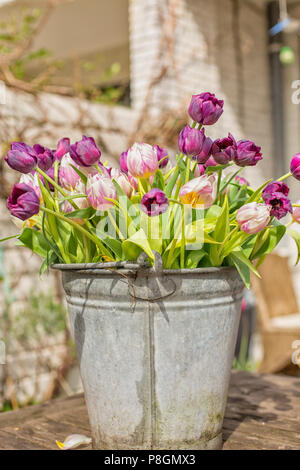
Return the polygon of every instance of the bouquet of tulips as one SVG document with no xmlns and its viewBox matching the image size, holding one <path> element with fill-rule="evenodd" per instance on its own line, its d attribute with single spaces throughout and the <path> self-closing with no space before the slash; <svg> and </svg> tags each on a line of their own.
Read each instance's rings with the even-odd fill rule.
<svg viewBox="0 0 300 470">
<path fill-rule="evenodd" d="M 84 136 L 81 141 L 72 145 L 67 137 L 59 141 L 55 151 L 39 145 L 30 146 L 24 143 L 13 142 L 5 160 L 11 168 L 22 173 L 20 181 L 13 188 L 6 205 L 22 231 L 16 236 L 18 245 L 26 246 L 44 258 L 41 273 L 54 263 L 91 263 L 136 260 L 143 251 L 152 263 L 155 251 L 161 255 L 165 269 L 236 266 L 246 286 L 250 286 L 250 270 L 257 274 L 257 267 L 278 244 L 286 232 L 296 240 L 300 258 L 300 234 L 288 227 L 294 222 L 300 223 L 300 205 L 290 203 L 288 187 L 283 181 L 292 175 L 300 181 L 300 153 L 291 160 L 291 172 L 276 181 L 270 180 L 256 190 L 240 175 L 244 167 L 256 165 L 262 158 L 261 149 L 249 140 L 236 141 L 232 135 L 212 142 L 204 126 L 214 125 L 222 115 L 224 103 L 209 92 L 192 97 L 188 112 L 193 122 L 181 131 L 178 138 L 178 152 L 175 165 L 171 166 L 167 150 L 156 146 L 136 143 L 120 156 L 120 168 L 111 168 L 101 161 L 101 153 L 93 138 Z M 290 212 L 292 220 L 285 225 L 279 221 Z"/>
</svg>

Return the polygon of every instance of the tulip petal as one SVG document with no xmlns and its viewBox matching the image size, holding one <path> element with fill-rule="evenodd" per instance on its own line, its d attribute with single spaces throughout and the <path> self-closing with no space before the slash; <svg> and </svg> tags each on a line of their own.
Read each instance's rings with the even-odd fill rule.
<svg viewBox="0 0 300 470">
<path fill-rule="evenodd" d="M 72 434 L 67 437 L 63 443 L 59 441 L 56 441 L 57 446 L 62 450 L 69 450 L 74 449 L 82 445 L 89 445 L 92 441 L 92 439 L 84 435 L 76 434 Z"/>
</svg>

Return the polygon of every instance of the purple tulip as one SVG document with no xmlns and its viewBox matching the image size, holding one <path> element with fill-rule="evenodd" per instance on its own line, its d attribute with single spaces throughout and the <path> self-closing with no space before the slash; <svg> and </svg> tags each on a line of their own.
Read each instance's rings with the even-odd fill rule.
<svg viewBox="0 0 300 470">
<path fill-rule="evenodd" d="M 122 172 L 128 174 L 127 160 L 127 156 L 128 150 L 127 151 L 122 153 L 120 157 L 120 168 Z"/>
<path fill-rule="evenodd" d="M 214 159 L 212 155 L 206 162 L 205 165 L 206 169 L 208 167 L 213 167 L 218 165 L 218 164 Z"/>
<path fill-rule="evenodd" d="M 38 162 L 38 167 L 42 170 L 46 172 L 52 167 L 54 160 L 54 156 L 53 152 L 49 149 L 42 146 L 38 144 L 34 144 L 33 148 L 36 154 Z"/>
<path fill-rule="evenodd" d="M 33 171 L 37 164 L 37 157 L 36 153 L 33 148 L 24 143 L 20 142 L 13 142 L 11 145 L 11 150 L 7 154 L 5 158 L 6 163 L 13 169 L 20 172 L 25 174 L 30 173 Z"/>
<path fill-rule="evenodd" d="M 218 100 L 215 95 L 207 92 L 197 95 L 193 95 L 188 111 L 191 118 L 198 123 L 204 125 L 212 125 L 216 123 L 222 114 L 223 112 L 224 100 Z"/>
<path fill-rule="evenodd" d="M 229 133 L 227 138 L 222 139 L 218 139 L 213 143 L 212 148 L 212 155 L 217 163 L 222 165 L 226 165 L 236 157 L 237 153 L 237 144 L 233 136 Z"/>
<path fill-rule="evenodd" d="M 70 146 L 70 154 L 73 160 L 79 165 L 85 167 L 89 167 L 97 163 L 101 157 L 101 153 L 95 142 L 95 140 L 91 137 L 82 136 L 82 140 Z"/>
<path fill-rule="evenodd" d="M 149 216 L 157 216 L 164 213 L 168 210 L 169 206 L 169 201 L 164 192 L 157 188 L 153 188 L 147 193 L 143 197 L 141 203 L 141 207 L 143 211 Z"/>
<path fill-rule="evenodd" d="M 261 152 L 261 147 L 256 146 L 253 141 L 245 140 L 240 140 L 237 145 L 237 151 L 235 156 L 234 161 L 237 165 L 242 167 L 247 166 L 254 166 L 263 158 Z"/>
<path fill-rule="evenodd" d="M 57 160 L 61 160 L 70 150 L 70 139 L 68 138 L 63 138 L 58 142 L 56 150 L 54 154 L 54 155 Z"/>
<path fill-rule="evenodd" d="M 40 202 L 39 198 L 34 190 L 28 185 L 24 183 L 19 183 L 14 186 L 11 194 L 7 200 L 7 207 L 10 211 L 12 215 L 24 221 L 30 218 L 39 212 Z"/>
<path fill-rule="evenodd" d="M 37 195 L 40 201 L 42 200 L 42 195 L 39 183 L 39 177 L 41 181 L 43 184 L 44 180 L 42 176 L 38 177 L 38 173 L 36 172 L 31 172 L 33 173 L 26 174 L 22 174 L 19 183 L 25 184 L 33 189 Z"/>
<path fill-rule="evenodd" d="M 293 176 L 298 180 L 300 180 L 300 152 L 293 157 L 293 158 L 291 162 L 291 166 L 290 169 Z"/>
<path fill-rule="evenodd" d="M 157 145 L 155 146 L 154 147 L 155 152 L 156 150 L 157 157 L 159 164 L 159 168 L 161 169 L 167 166 L 167 165 L 169 161 L 168 155 L 168 151 L 166 149 L 162 148 L 161 148 Z"/>
<path fill-rule="evenodd" d="M 205 163 L 209 157 L 212 145 L 212 141 L 208 138 L 206 138 L 205 134 L 204 129 L 199 130 L 191 127 L 188 124 L 180 133 L 178 139 L 178 146 L 180 151 L 186 155 L 192 156 L 197 158 L 198 163 Z"/>
<path fill-rule="evenodd" d="M 280 220 L 282 218 L 286 216 L 288 212 L 292 214 L 293 210 L 291 202 L 289 198 L 287 197 L 289 193 L 289 188 L 285 183 L 277 182 L 273 182 L 268 185 L 263 191 L 262 196 L 266 204 L 270 206 L 271 210 L 270 214 Z"/>
<path fill-rule="evenodd" d="M 241 227 L 242 231 L 248 234 L 255 234 L 259 232 L 265 228 L 268 224 L 270 220 L 270 207 L 264 204 L 259 204 L 255 202 L 244 205 L 240 208 L 237 213 L 236 218 L 237 222 Z"/>
</svg>

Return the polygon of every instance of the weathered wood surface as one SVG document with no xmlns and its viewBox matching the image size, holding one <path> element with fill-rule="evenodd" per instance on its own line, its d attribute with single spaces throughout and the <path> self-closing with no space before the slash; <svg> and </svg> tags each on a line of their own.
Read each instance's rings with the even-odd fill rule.
<svg viewBox="0 0 300 470">
<path fill-rule="evenodd" d="M 224 426 L 224 449 L 236 450 L 241 449 L 288 449 L 300 450 L 300 378 L 272 375 L 261 376 L 253 375 L 243 372 L 235 372 L 232 376 L 230 391 Z M 55 440 L 64 440 L 67 435 L 75 433 L 90 435 L 89 423 L 83 396 L 79 395 L 70 398 L 54 400 L 44 404 L 33 406 L 17 411 L 0 414 L 0 450 L 11 449 L 17 450 L 26 449 L 57 449 Z"/>
</svg>

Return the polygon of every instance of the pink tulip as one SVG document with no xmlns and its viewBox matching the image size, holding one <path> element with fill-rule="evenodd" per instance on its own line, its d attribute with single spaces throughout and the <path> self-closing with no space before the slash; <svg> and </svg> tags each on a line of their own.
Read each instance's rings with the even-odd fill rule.
<svg viewBox="0 0 300 470">
<path fill-rule="evenodd" d="M 86 188 L 86 192 L 89 201 L 92 207 L 96 210 L 105 211 L 114 206 L 113 202 L 107 200 L 106 198 L 117 200 L 117 192 L 113 183 L 111 179 L 104 176 L 99 173 L 96 174 L 89 174 Z"/>
<path fill-rule="evenodd" d="M 190 205 L 194 208 L 205 209 L 209 208 L 214 202 L 216 197 L 217 188 L 217 184 L 216 179 L 214 175 L 204 175 L 197 178 L 192 179 L 182 187 L 179 193 L 179 197 L 182 203 Z"/>
<path fill-rule="evenodd" d="M 127 165 L 129 173 L 133 176 L 139 178 L 148 178 L 154 174 L 155 174 L 159 167 L 159 163 L 157 158 L 157 154 L 154 148 L 150 145 L 144 143 L 140 144 L 136 143 L 128 150 L 127 157 Z"/>
<path fill-rule="evenodd" d="M 111 178 L 116 181 L 121 188 L 130 200 L 133 192 L 133 187 L 130 182 L 126 174 L 115 168 L 111 168 Z"/>
<path fill-rule="evenodd" d="M 60 166 L 59 171 L 59 182 L 62 187 L 67 190 L 70 190 L 74 189 L 77 184 L 80 180 L 80 177 L 77 172 L 73 169 L 71 165 L 79 169 L 79 165 L 75 163 L 73 159 L 70 156 L 66 155 L 62 157 Z"/>
<path fill-rule="evenodd" d="M 300 224 L 300 207 L 295 207 L 294 206 L 293 211 L 292 217 L 294 221 L 295 222 L 299 224 Z M 300 201 L 299 201 L 295 203 L 298 205 L 300 205 Z"/>
<path fill-rule="evenodd" d="M 271 216 L 270 217 L 271 208 L 264 204 L 254 202 L 245 205 L 240 208 L 237 213 L 236 218 L 237 222 L 241 227 L 242 231 L 248 234 L 255 234 L 259 232 L 265 228 L 268 224 L 270 220 Z"/>
</svg>

